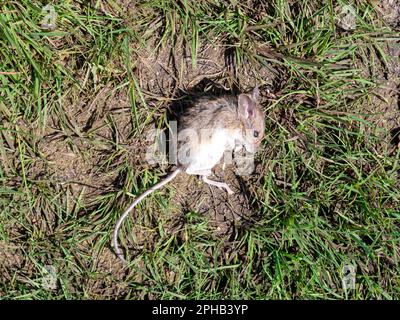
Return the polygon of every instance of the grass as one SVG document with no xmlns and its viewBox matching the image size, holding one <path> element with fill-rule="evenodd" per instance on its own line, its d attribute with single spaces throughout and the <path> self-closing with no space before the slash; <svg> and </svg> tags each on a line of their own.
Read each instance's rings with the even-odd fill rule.
<svg viewBox="0 0 400 320">
<path fill-rule="evenodd" d="M 379 91 L 392 62 L 386 47 L 399 40 L 399 33 L 384 21 L 373 1 L 339 2 L 282 0 L 241 2 L 147 0 L 128 8 L 129 1 L 54 1 L 58 26 L 52 31 L 43 31 L 40 26 L 43 15 L 40 10 L 48 2 L 20 0 L 0 2 L 0 297 L 4 299 L 140 299 L 144 298 L 185 299 L 399 299 L 400 229 L 399 149 L 389 143 L 388 131 L 392 129 L 381 125 L 393 91 Z M 225 68 L 212 80 L 228 88 L 246 90 L 257 81 L 261 85 L 262 105 L 267 115 L 264 145 L 257 157 L 257 173 L 245 179 L 254 216 L 249 227 L 238 226 L 233 233 L 222 237 L 216 235 L 208 217 L 174 202 L 174 188 L 169 187 L 150 196 L 124 225 L 121 239 L 132 247 L 130 268 L 122 271 L 109 244 L 115 221 L 133 197 L 158 181 L 166 172 L 165 168 L 150 166 L 144 161 L 145 133 L 153 126 L 165 128 L 167 108 L 178 99 L 177 92 L 187 92 L 194 77 L 183 69 L 171 74 L 160 70 L 161 88 L 153 84 L 154 78 L 145 72 L 145 52 L 165 64 L 173 57 L 181 61 L 187 51 L 192 70 L 201 70 L 203 61 L 219 62 L 217 56 L 203 57 L 202 50 L 207 47 L 223 49 L 234 66 L 233 74 Z M 356 29 L 347 31 L 340 28 L 340 8 L 348 3 L 356 9 Z M 344 265 L 356 266 L 356 288 L 344 291 L 342 283 Z M 50 289 L 43 285 L 48 277 L 47 265 L 53 266 L 57 276 L 56 286 Z"/>
</svg>

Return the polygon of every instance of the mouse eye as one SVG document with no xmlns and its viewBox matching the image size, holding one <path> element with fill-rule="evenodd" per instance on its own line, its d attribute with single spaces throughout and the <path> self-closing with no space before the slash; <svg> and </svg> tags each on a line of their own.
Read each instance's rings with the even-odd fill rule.
<svg viewBox="0 0 400 320">
<path fill-rule="evenodd" d="M 253 134 L 253 135 L 255 138 L 259 137 L 259 132 L 258 131 L 254 131 Z"/>
</svg>

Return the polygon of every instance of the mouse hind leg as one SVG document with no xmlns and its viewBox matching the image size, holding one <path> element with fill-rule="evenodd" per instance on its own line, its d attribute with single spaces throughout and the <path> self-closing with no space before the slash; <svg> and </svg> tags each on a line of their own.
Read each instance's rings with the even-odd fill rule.
<svg viewBox="0 0 400 320">
<path fill-rule="evenodd" d="M 201 170 L 203 169 L 197 169 L 193 170 L 192 168 L 187 168 L 186 173 L 193 175 L 198 175 L 202 177 L 203 182 L 207 183 L 207 184 L 215 186 L 222 190 L 222 188 L 226 190 L 228 194 L 232 194 L 234 193 L 230 187 L 225 183 L 223 182 L 219 182 L 209 179 L 208 176 L 212 174 L 211 170 L 207 169 Z"/>
<path fill-rule="evenodd" d="M 223 182 L 219 182 L 212 180 L 208 179 L 207 175 L 202 175 L 202 180 L 206 183 L 210 185 L 212 185 L 217 187 L 222 190 L 223 189 L 225 189 L 226 190 L 228 194 L 234 194 L 234 193 L 230 187 L 225 183 Z"/>
</svg>

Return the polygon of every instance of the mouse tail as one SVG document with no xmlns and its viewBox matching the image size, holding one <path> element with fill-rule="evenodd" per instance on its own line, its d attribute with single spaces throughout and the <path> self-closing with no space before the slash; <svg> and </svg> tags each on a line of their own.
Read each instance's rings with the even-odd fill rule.
<svg viewBox="0 0 400 320">
<path fill-rule="evenodd" d="M 140 202 L 147 196 L 158 189 L 159 189 L 169 182 L 173 180 L 182 169 L 178 168 L 161 181 L 152 187 L 147 190 L 135 199 L 129 207 L 125 211 L 118 220 L 115 226 L 113 234 L 113 243 L 114 249 L 119 259 L 125 263 L 127 262 L 124 258 L 123 252 L 118 243 L 118 236 L 119 230 L 122 224 L 127 217 L 138 203 Z"/>
</svg>

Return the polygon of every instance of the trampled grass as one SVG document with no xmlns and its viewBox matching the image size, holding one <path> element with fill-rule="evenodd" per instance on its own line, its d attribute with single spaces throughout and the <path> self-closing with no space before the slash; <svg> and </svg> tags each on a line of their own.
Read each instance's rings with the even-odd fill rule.
<svg viewBox="0 0 400 320">
<path fill-rule="evenodd" d="M 400 199 L 398 138 L 389 135 L 400 128 L 400 117 L 397 103 L 399 81 L 398 26 L 384 18 L 388 8 L 375 1 L 299 1 L 289 0 L 232 2 L 211 0 L 181 1 L 148 0 L 144 1 L 55 1 L 51 3 L 57 15 L 55 29 L 46 31 L 41 27 L 46 1 L 3 1 L 0 8 L 0 297 L 16 299 L 149 298 L 180 299 L 395 299 L 400 297 L 399 259 L 400 255 Z M 260 84 L 263 108 L 267 114 L 264 146 L 256 157 L 256 172 L 243 179 L 245 203 L 253 214 L 237 222 L 227 234 L 217 234 L 208 216 L 176 202 L 177 184 L 155 193 L 143 202 L 121 231 L 121 242 L 127 245 L 131 264 L 125 270 L 115 257 L 111 244 L 111 235 L 116 220 L 133 198 L 161 179 L 168 170 L 162 166 L 150 166 L 144 159 L 147 131 L 154 127 L 165 128 L 170 107 L 200 83 L 208 65 L 222 65 L 211 81 L 227 89 L 248 90 L 256 83 Z M 346 266 L 355 267 L 355 288 L 345 290 L 342 284 Z M 216 49 L 213 55 L 204 54 L 204 48 Z M 184 196 L 189 203 L 195 201 L 192 194 Z M 158 72 L 153 78 L 148 71 L 153 68 Z"/>
</svg>

